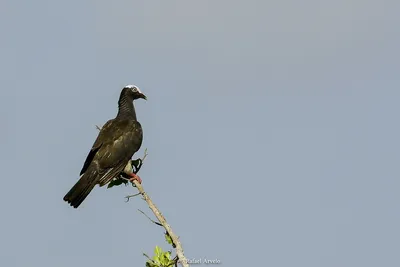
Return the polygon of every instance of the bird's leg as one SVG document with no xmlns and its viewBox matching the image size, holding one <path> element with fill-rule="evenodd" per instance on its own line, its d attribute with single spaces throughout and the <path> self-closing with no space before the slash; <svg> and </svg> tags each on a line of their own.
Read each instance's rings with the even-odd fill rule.
<svg viewBox="0 0 400 267">
<path fill-rule="evenodd" d="M 133 166 L 135 166 L 136 165 L 132 164 L 132 160 L 130 160 L 125 167 L 123 173 L 127 175 L 129 178 L 130 176 L 129 181 L 134 182 L 132 181 L 137 180 L 141 185 L 142 181 L 141 178 L 133 172 Z"/>
<path fill-rule="evenodd" d="M 129 179 L 129 181 L 133 182 L 135 180 L 137 180 L 139 183 L 140 185 L 142 182 L 142 181 L 140 177 L 134 173 L 133 172 L 128 175 L 132 178 Z"/>
</svg>

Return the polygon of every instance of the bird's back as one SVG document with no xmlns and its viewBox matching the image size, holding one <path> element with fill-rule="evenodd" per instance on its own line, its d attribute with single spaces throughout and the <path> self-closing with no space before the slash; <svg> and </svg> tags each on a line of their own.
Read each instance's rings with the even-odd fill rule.
<svg viewBox="0 0 400 267">
<path fill-rule="evenodd" d="M 129 119 L 114 119 L 107 122 L 103 130 L 98 134 L 102 136 L 102 144 L 99 150 L 96 154 L 93 160 L 98 162 L 101 168 L 113 167 L 118 162 L 122 160 L 125 161 L 129 161 L 135 152 L 139 150 L 141 146 L 143 138 L 142 127 L 138 121 Z"/>
</svg>

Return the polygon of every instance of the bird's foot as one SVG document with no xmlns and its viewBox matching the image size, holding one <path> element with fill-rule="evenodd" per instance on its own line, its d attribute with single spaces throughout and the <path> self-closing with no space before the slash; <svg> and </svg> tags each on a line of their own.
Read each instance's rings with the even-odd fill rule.
<svg viewBox="0 0 400 267">
<path fill-rule="evenodd" d="M 128 176 L 132 177 L 128 180 L 132 182 L 135 180 L 137 180 L 139 183 L 140 184 L 142 183 L 142 179 L 137 175 L 133 173 Z"/>
</svg>

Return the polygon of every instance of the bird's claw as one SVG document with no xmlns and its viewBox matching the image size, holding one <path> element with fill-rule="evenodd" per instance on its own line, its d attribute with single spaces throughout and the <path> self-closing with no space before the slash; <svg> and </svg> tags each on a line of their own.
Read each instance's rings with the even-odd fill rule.
<svg viewBox="0 0 400 267">
<path fill-rule="evenodd" d="M 133 173 L 129 175 L 132 177 L 128 180 L 132 182 L 135 180 L 137 180 L 139 183 L 140 185 L 142 183 L 142 179 L 137 175 Z"/>
</svg>

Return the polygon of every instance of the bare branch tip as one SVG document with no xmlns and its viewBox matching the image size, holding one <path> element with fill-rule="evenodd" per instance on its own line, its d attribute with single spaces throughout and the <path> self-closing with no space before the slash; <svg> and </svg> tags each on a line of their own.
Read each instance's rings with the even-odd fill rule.
<svg viewBox="0 0 400 267">
<path fill-rule="evenodd" d="M 147 147 L 144 152 L 144 155 L 142 159 L 142 164 L 143 162 L 146 158 L 148 154 L 147 150 L 148 151 Z"/>
<path fill-rule="evenodd" d="M 155 224 L 160 226 L 162 227 L 164 226 L 160 223 L 155 221 L 149 217 L 146 213 L 139 209 L 137 210 L 140 212 L 152 222 Z"/>
<path fill-rule="evenodd" d="M 126 197 L 126 202 L 129 202 L 130 198 L 140 195 L 142 194 L 140 193 L 136 193 L 138 194 L 130 195 L 126 196 L 125 199 Z"/>
</svg>

